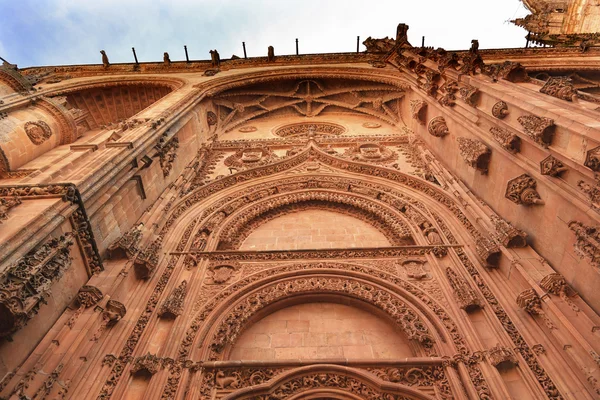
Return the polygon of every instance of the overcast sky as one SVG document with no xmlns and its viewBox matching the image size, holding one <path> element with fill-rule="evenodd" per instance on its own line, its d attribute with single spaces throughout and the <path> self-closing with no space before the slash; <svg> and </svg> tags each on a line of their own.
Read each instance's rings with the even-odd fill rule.
<svg viewBox="0 0 600 400">
<path fill-rule="evenodd" d="M 419 45 L 424 34 L 427 46 L 461 49 L 469 48 L 471 39 L 479 39 L 481 48 L 524 47 L 526 31 L 506 21 L 529 14 L 519 0 L 214 0 L 0 0 L 0 56 L 22 67 L 41 65 L 54 65 L 100 63 L 99 50 L 105 49 L 112 63 L 133 61 L 131 47 L 135 46 L 139 61 L 162 61 L 163 52 L 168 51 L 172 61 L 185 59 L 183 44 L 187 45 L 191 59 L 210 59 L 209 49 L 217 49 L 223 60 L 234 55 L 243 56 L 242 41 L 246 42 L 248 56 L 265 56 L 269 45 L 274 45 L 276 54 L 295 54 L 295 38 L 299 39 L 300 53 L 348 52 L 356 50 L 356 36 L 360 36 L 361 52 L 365 49 L 361 42 L 369 36 L 376 37 L 395 36 L 396 26 L 401 22 L 409 24 L 409 41 L 414 45 Z"/>
</svg>

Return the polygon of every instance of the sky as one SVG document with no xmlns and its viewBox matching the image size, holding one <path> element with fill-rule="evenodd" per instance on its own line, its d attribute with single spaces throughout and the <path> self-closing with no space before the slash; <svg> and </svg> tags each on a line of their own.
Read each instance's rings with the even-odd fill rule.
<svg viewBox="0 0 600 400">
<path fill-rule="evenodd" d="M 273 44 L 276 54 L 295 54 L 295 38 L 299 39 L 300 54 L 356 51 L 356 37 L 360 36 L 360 51 L 366 50 L 362 43 L 367 37 L 381 38 L 386 36 L 395 37 L 396 25 L 401 22 L 409 25 L 408 37 L 412 45 L 421 46 L 421 37 L 425 35 L 425 45 L 453 50 L 470 48 L 471 39 L 479 39 L 480 49 L 493 48 L 524 47 L 526 31 L 508 22 L 512 19 L 525 16 L 528 12 L 519 0 L 238 0 L 0 0 L 0 56 L 20 67 L 48 65 L 97 64 L 101 62 L 100 50 L 105 49 L 111 63 L 133 62 L 131 47 L 135 47 L 139 61 L 162 61 L 164 51 L 169 52 L 172 61 L 185 60 L 184 45 L 188 47 L 190 60 L 210 60 L 209 50 L 218 49 L 222 60 L 234 55 L 243 56 L 242 41 L 246 43 L 248 56 L 266 56 L 268 46 Z"/>
</svg>

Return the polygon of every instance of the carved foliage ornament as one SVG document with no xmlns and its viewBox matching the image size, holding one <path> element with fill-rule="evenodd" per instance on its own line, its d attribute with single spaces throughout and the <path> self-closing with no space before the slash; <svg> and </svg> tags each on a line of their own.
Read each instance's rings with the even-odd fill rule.
<svg viewBox="0 0 600 400">
<path fill-rule="evenodd" d="M 517 135 L 512 133 L 506 129 L 497 127 L 491 127 L 490 131 L 493 137 L 503 148 L 512 153 L 518 153 L 520 150 L 520 139 Z"/>
<path fill-rule="evenodd" d="M 570 78 L 564 77 L 550 77 L 548 80 L 540 90 L 540 92 L 563 100 L 569 101 L 573 101 L 577 96 L 577 90 L 573 85 Z"/>
<path fill-rule="evenodd" d="M 546 149 L 551 144 L 554 133 L 554 120 L 544 117 L 538 117 L 534 115 L 525 115 L 517 118 L 519 123 L 523 126 L 525 133 L 533 139 L 537 143 Z"/>
<path fill-rule="evenodd" d="M 531 205 L 540 205 L 544 204 L 536 190 L 536 180 L 527 174 L 523 174 L 508 181 L 505 197 L 516 204 Z"/>
<path fill-rule="evenodd" d="M 36 145 L 40 145 L 46 141 L 52 136 L 52 132 L 50 126 L 44 121 L 39 120 L 35 122 L 27 122 L 24 126 L 25 131 L 32 143 Z"/>
<path fill-rule="evenodd" d="M 147 279 L 151 277 L 158 264 L 160 253 L 162 246 L 162 237 L 159 237 L 156 239 L 147 246 L 147 248 L 137 254 L 134 263 L 134 268 L 136 275 L 139 279 Z"/>
<path fill-rule="evenodd" d="M 487 356 L 491 364 L 497 368 L 510 367 L 517 365 L 518 361 L 514 353 L 511 349 L 505 347 L 498 344 L 487 351 Z"/>
<path fill-rule="evenodd" d="M 432 135 L 436 137 L 443 137 L 449 134 L 449 130 L 445 120 L 441 115 L 430 120 L 428 126 L 428 132 Z"/>
<path fill-rule="evenodd" d="M 519 247 L 525 247 L 527 244 L 526 240 L 527 236 L 527 233 L 514 227 L 514 226 L 507 221 L 496 215 L 492 215 L 491 220 L 494 225 L 496 232 L 497 236 L 497 240 L 504 246 L 508 248 Z"/>
<path fill-rule="evenodd" d="M 485 174 L 487 173 L 491 154 L 491 150 L 482 142 L 477 140 L 462 137 L 458 137 L 457 140 L 461 156 L 467 164 Z"/>
<path fill-rule="evenodd" d="M 140 225 L 135 226 L 127 232 L 124 235 L 111 245 L 107 248 L 111 257 L 116 259 L 125 257 L 132 258 L 139 250 L 137 246 L 142 238 L 142 233 L 143 223 L 138 224 Z"/>
<path fill-rule="evenodd" d="M 544 277 L 540 282 L 541 287 L 548 292 L 558 296 L 570 306 L 573 311 L 578 312 L 580 311 L 579 307 L 569 298 L 576 293 L 567 285 L 565 278 L 561 275 L 557 273 L 553 273 Z"/>
<path fill-rule="evenodd" d="M 564 166 L 562 162 L 551 155 L 550 155 L 544 159 L 540 162 L 540 171 L 542 175 L 548 175 L 553 177 L 557 177 L 563 172 L 567 171 L 569 169 Z"/>
<path fill-rule="evenodd" d="M 95 305 L 103 299 L 103 295 L 101 291 L 97 288 L 93 286 L 85 285 L 80 288 L 80 289 L 76 298 L 76 304 L 79 304 L 77 309 L 67 323 L 67 325 L 71 328 L 73 327 L 78 317 L 83 311 L 85 309 L 91 307 Z"/>
</svg>

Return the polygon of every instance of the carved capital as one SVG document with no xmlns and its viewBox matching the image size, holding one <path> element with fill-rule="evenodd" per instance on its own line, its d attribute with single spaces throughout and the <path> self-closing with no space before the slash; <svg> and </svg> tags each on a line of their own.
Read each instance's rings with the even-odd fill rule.
<svg viewBox="0 0 600 400">
<path fill-rule="evenodd" d="M 505 197 L 516 204 L 531 205 L 542 205 L 544 203 L 536 189 L 537 182 L 529 174 L 523 174 L 508 181 Z"/>
<path fill-rule="evenodd" d="M 563 163 L 551 155 L 550 155 L 544 159 L 540 162 L 540 171 L 542 175 L 548 175 L 553 177 L 557 177 L 563 172 L 569 170 L 562 164 Z"/>
<path fill-rule="evenodd" d="M 508 110 L 508 106 L 506 102 L 502 101 L 497 101 L 492 108 L 492 115 L 496 118 L 500 119 L 504 119 L 509 113 Z"/>
<path fill-rule="evenodd" d="M 490 149 L 482 142 L 477 140 L 462 137 L 458 137 L 457 140 L 459 147 L 460 153 L 465 162 L 482 173 L 487 174 L 491 153 Z"/>
<path fill-rule="evenodd" d="M 428 131 L 432 136 L 439 137 L 443 137 L 449 134 L 449 131 L 445 119 L 441 115 L 430 120 L 428 124 Z"/>
<path fill-rule="evenodd" d="M 537 143 L 546 149 L 551 144 L 554 133 L 554 120 L 544 117 L 540 117 L 533 115 L 518 116 L 518 121 L 522 126 L 525 133 L 529 136 Z"/>
</svg>

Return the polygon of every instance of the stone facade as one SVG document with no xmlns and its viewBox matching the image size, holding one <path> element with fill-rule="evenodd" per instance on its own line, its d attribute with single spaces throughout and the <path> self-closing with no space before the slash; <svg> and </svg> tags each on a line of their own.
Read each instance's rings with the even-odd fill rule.
<svg viewBox="0 0 600 400">
<path fill-rule="evenodd" d="M 599 397 L 600 219 L 596 198 L 600 130 L 597 121 L 598 96 L 578 89 L 575 81 L 532 78 L 532 71 L 551 71 L 558 63 L 568 69 L 597 70 L 599 50 L 541 48 L 480 51 L 476 40 L 469 51 L 450 52 L 412 47 L 407 40 L 408 25 L 400 24 L 394 38 L 368 39 L 367 53 L 282 56 L 222 60 L 214 49 L 211 61 L 172 62 L 166 52 L 162 62 L 134 65 L 109 63 L 105 52 L 102 65 L 0 69 L 0 202 L 0 397 L 11 399 L 325 399 L 591 399 Z"/>
</svg>

